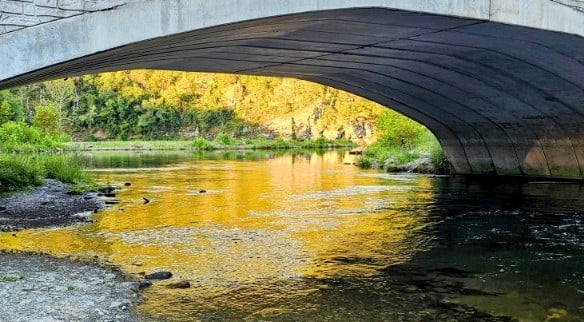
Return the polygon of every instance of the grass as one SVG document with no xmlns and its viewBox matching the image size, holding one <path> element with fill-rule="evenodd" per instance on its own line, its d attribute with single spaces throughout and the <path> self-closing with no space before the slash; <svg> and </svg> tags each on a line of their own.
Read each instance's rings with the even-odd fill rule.
<svg viewBox="0 0 584 322">
<path fill-rule="evenodd" d="M 50 154 L 46 155 L 36 154 L 10 154 L 6 155 L 0 155 L 0 193 L 6 193 L 23 190 L 40 185 L 44 182 L 44 179 L 53 179 L 58 180 L 69 185 L 72 192 L 77 193 L 96 189 L 96 185 L 88 175 L 83 170 L 77 157 L 72 155 Z"/>
<path fill-rule="evenodd" d="M 0 157 L 0 192 L 5 193 L 21 190 L 42 184 L 45 177 L 43 165 L 37 159 L 30 155 L 6 155 Z"/>
<path fill-rule="evenodd" d="M 238 139 L 220 133 L 215 140 L 209 140 L 202 138 L 198 138 L 188 141 L 110 141 L 88 142 L 74 142 L 65 144 L 65 150 L 71 151 L 128 150 L 180 150 L 197 151 L 220 150 L 247 150 L 270 149 L 298 149 L 340 147 L 353 147 L 355 144 L 347 140 L 339 140 L 317 139 L 313 140 L 301 139 L 294 140 L 274 139 Z"/>
<path fill-rule="evenodd" d="M 0 281 L 5 282 L 14 282 L 19 281 L 25 278 L 23 277 L 25 276 L 17 275 L 4 275 L 0 277 Z"/>
</svg>

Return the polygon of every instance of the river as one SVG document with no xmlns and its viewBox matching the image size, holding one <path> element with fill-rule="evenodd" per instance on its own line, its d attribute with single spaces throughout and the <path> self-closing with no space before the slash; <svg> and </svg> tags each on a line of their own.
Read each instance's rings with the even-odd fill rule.
<svg viewBox="0 0 584 322">
<path fill-rule="evenodd" d="M 344 152 L 330 151 L 317 152 L 304 151 L 296 154 L 265 152 L 176 153 L 91 153 L 83 156 L 98 182 L 122 186 L 118 204 L 95 215 L 92 223 L 72 227 L 23 231 L 15 238 L 10 234 L 0 234 L 0 245 L 6 249 L 46 252 L 59 257 L 68 256 L 94 258 L 133 274 L 167 271 L 174 273 L 173 280 L 189 280 L 190 289 L 169 289 L 166 281 L 156 283 L 144 292 L 144 303 L 137 308 L 144 321 L 226 321 L 235 320 L 264 321 L 584 321 L 584 185 L 574 183 L 538 182 L 512 183 L 453 177 L 385 173 L 358 169 Z"/>
</svg>

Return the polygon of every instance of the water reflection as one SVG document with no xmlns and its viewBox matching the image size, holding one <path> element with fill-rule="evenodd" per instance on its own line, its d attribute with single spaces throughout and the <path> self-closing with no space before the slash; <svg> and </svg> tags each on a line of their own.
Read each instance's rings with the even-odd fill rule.
<svg viewBox="0 0 584 322">
<path fill-rule="evenodd" d="M 19 232 L 18 237 L 0 235 L 2 248 L 50 252 L 56 255 L 96 256 L 131 273 L 171 270 L 176 278 L 189 280 L 193 288 L 185 290 L 167 289 L 163 281 L 145 292 L 146 302 L 139 308 L 145 319 L 176 321 L 221 320 L 442 321 L 581 321 L 584 317 L 583 288 L 584 226 L 581 222 L 584 190 L 581 185 L 541 183 L 509 184 L 409 175 L 392 175 L 360 170 L 346 164 L 345 155 L 334 152 L 310 153 L 304 151 L 294 155 L 248 152 L 204 155 L 196 154 L 137 155 L 135 163 L 129 154 L 86 158 L 94 165 L 93 173 L 99 181 L 114 183 L 132 182 L 118 194 L 121 204 L 97 215 L 93 224 L 67 228 Z M 144 197 L 152 201 L 148 204 L 142 203 Z"/>
</svg>

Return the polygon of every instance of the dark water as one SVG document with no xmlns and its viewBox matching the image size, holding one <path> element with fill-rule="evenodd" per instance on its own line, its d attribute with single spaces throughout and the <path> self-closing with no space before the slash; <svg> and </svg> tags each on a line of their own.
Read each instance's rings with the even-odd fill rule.
<svg viewBox="0 0 584 322">
<path fill-rule="evenodd" d="M 193 287 L 185 290 L 168 289 L 165 282 L 157 283 L 145 292 L 145 303 L 138 308 L 145 321 L 224 321 L 228 320 L 273 321 L 584 321 L 584 186 L 579 184 L 542 182 L 520 183 L 487 182 L 462 178 L 413 175 L 394 175 L 362 170 L 343 163 L 350 162 L 344 153 L 330 152 L 303 152 L 295 155 L 252 152 L 209 154 L 95 154 L 86 156 L 98 181 L 114 184 L 133 183 L 117 194 L 122 203 L 97 215 L 93 224 L 69 228 L 28 231 L 14 237 L 0 234 L 0 245 L 6 248 L 49 252 L 56 255 L 95 256 L 128 272 L 135 273 L 168 270 L 174 273 L 174 280 L 188 280 Z M 142 198 L 152 201 L 145 205 Z"/>
</svg>

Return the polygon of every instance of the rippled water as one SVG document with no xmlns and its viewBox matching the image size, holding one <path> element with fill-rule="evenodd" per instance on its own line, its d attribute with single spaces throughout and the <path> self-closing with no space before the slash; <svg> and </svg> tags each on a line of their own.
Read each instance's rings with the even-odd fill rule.
<svg viewBox="0 0 584 322">
<path fill-rule="evenodd" d="M 20 232 L 16 238 L 9 234 L 0 235 L 0 244 L 3 248 L 49 252 L 56 255 L 95 256 L 130 273 L 168 270 L 174 273 L 174 280 L 189 280 L 192 288 L 184 290 L 168 289 L 162 281 L 145 291 L 145 303 L 138 308 L 145 321 L 223 321 L 227 320 L 336 321 L 584 321 L 584 185 L 570 183 L 535 182 L 518 184 L 477 181 L 460 178 L 413 175 L 394 175 L 362 170 L 343 163 L 350 162 L 343 153 L 329 151 L 325 153 L 275 154 L 262 152 L 203 154 L 139 154 L 115 153 L 86 155 L 94 176 L 101 182 L 121 185 L 120 204 L 95 216 L 94 223 L 75 227 Z M 152 201 L 144 205 L 143 197 Z"/>
</svg>

